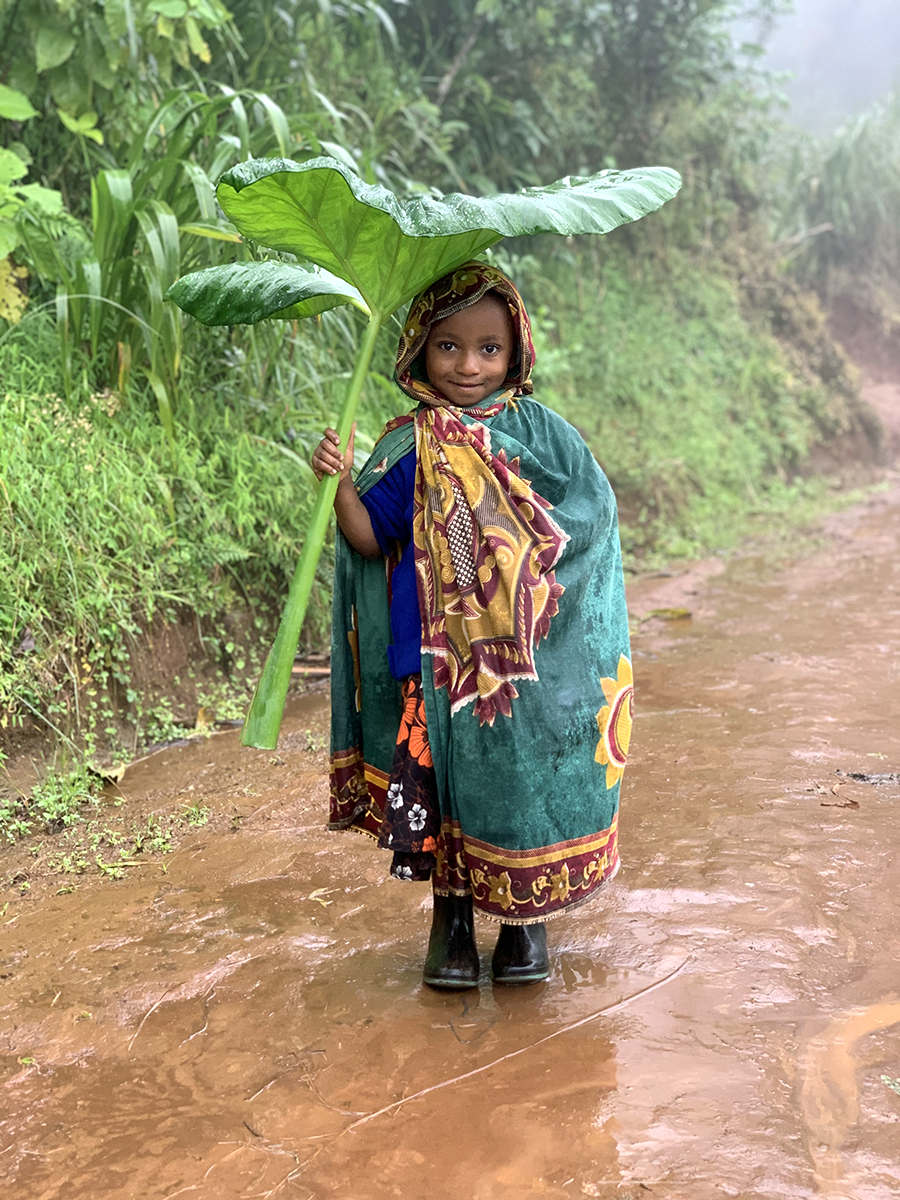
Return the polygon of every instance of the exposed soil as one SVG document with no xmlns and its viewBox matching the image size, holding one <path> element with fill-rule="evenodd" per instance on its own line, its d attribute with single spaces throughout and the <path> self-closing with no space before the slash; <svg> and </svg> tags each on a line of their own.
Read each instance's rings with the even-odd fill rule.
<svg viewBox="0 0 900 1200">
<path fill-rule="evenodd" d="M 882 422 L 884 433 L 884 454 L 887 461 L 895 461 L 900 455 L 900 341 L 896 321 L 886 326 L 877 320 L 870 308 L 848 291 L 834 299 L 829 322 L 830 330 L 851 360 L 860 370 L 863 397 L 873 408 Z"/>
<path fill-rule="evenodd" d="M 900 579 L 900 475 L 865 502 L 826 521 L 820 549 L 785 564 L 755 552 L 638 582 L 630 591 L 639 707 L 622 811 L 623 871 L 603 898 L 551 926 L 552 976 L 545 986 L 493 988 L 485 970 L 480 989 L 464 996 L 433 992 L 420 983 L 429 918 L 427 889 L 387 879 L 385 857 L 364 839 L 325 833 L 325 691 L 297 701 L 288 714 L 277 754 L 239 749 L 236 732 L 157 754 L 131 768 L 107 802 L 141 815 L 189 804 L 210 808 L 210 824 L 185 835 L 174 855 L 137 861 L 119 883 L 88 879 L 58 896 L 59 878 L 41 878 L 0 917 L 0 1068 L 6 1101 L 0 1114 L 0 1166 L 10 1200 L 325 1198 L 657 1197 L 666 1200 L 829 1198 L 880 1200 L 900 1196 L 900 1093 L 900 987 L 900 785 Z M 479 926 L 485 964 L 496 929 Z"/>
</svg>

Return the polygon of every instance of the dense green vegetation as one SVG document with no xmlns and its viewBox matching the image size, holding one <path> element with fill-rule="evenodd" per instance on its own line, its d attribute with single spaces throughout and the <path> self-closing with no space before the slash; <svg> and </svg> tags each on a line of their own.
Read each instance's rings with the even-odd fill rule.
<svg viewBox="0 0 900 1200">
<path fill-rule="evenodd" d="M 772 165 L 777 198 L 776 231 L 791 247 L 793 273 L 827 300 L 845 289 L 883 292 L 874 309 L 884 316 L 896 308 L 898 275 L 900 271 L 900 96 L 893 92 L 874 105 L 869 111 L 845 123 L 831 135 L 814 140 L 795 133 L 786 137 L 779 157 Z"/>
<path fill-rule="evenodd" d="M 667 210 L 597 242 L 527 241 L 501 244 L 494 257 L 519 281 L 536 322 L 538 395 L 581 428 L 620 494 L 628 554 L 689 554 L 727 546 L 747 528 L 747 513 L 784 512 L 812 485 L 803 478 L 809 449 L 859 424 L 854 393 L 813 302 L 794 281 L 826 291 L 829 273 L 896 246 L 896 169 L 878 161 L 889 108 L 852 142 L 870 174 L 860 177 L 835 148 L 775 140 L 768 84 L 728 39 L 728 0 L 506 0 L 286 0 L 239 0 L 227 10 L 216 0 L 0 0 L 0 727 L 43 721 L 80 745 L 110 738 L 122 753 L 149 734 L 154 700 L 135 689 L 132 659 L 152 622 L 195 616 L 213 661 L 237 678 L 267 635 L 295 561 L 314 494 L 308 452 L 322 425 L 331 420 L 364 326 L 350 309 L 325 314 L 313 327 L 285 324 L 215 331 L 203 329 L 161 298 L 172 281 L 197 266 L 259 257 L 217 210 L 212 186 L 223 170 L 250 156 L 332 154 L 367 179 L 406 193 L 435 189 L 488 193 L 598 169 L 664 163 L 683 172 L 686 190 Z M 394 330 L 379 343 L 360 422 L 362 450 L 405 399 L 390 383 Z M 303 637 L 318 645 L 327 625 L 327 563 Z M 237 645 L 224 616 L 239 610 L 253 613 Z M 132 724 L 127 747 L 120 740 L 123 713 Z"/>
</svg>

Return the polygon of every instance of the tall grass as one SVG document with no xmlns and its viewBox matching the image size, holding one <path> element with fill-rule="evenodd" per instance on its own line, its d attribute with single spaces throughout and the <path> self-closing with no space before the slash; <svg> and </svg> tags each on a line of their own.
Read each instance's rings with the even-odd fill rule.
<svg viewBox="0 0 900 1200">
<path fill-rule="evenodd" d="M 68 736 L 97 733 L 96 695 L 114 684 L 128 697 L 134 641 L 156 619 L 171 621 L 189 613 L 204 621 L 209 647 L 217 647 L 216 624 L 231 611 L 251 612 L 260 624 L 269 619 L 293 572 L 313 499 L 314 479 L 308 465 L 311 447 L 334 417 L 342 379 L 359 331 L 353 316 L 326 313 L 319 330 L 276 325 L 209 336 L 193 328 L 189 337 L 182 419 L 173 448 L 162 426 L 111 390 L 80 387 L 67 398 L 59 388 L 61 369 L 51 316 L 37 314 L 9 333 L 0 348 L 4 386 L 0 396 L 0 725 L 36 712 Z M 386 419 L 405 405 L 385 375 L 375 377 L 360 429 L 360 450 L 366 451 Z M 329 617 L 330 570 L 325 559 L 313 598 L 308 640 L 317 645 L 325 638 Z M 386 371 L 391 348 L 382 349 Z"/>
<path fill-rule="evenodd" d="M 236 160 L 267 152 L 289 154 L 294 143 L 285 114 L 267 94 L 218 86 L 214 94 L 180 88 L 168 93 L 127 145 L 119 147 L 119 159 L 97 171 L 90 181 L 91 222 L 87 231 L 71 220 L 58 222 L 37 209 L 27 209 L 19 217 L 25 257 L 31 270 L 47 285 L 54 287 L 64 390 L 69 397 L 93 375 L 126 394 L 133 371 L 156 399 L 159 417 L 170 443 L 174 442 L 184 341 L 184 318 L 176 306 L 163 302 L 168 287 L 184 272 L 219 261 L 223 243 L 241 243 L 236 231 L 218 214 L 213 183 Z M 247 256 L 247 249 L 231 247 L 231 257 Z"/>
<path fill-rule="evenodd" d="M 776 171 L 778 182 L 775 209 L 778 232 L 799 276 L 826 293 L 835 270 L 890 279 L 900 272 L 900 94 L 893 93 L 859 116 L 847 122 L 829 137 L 815 138 L 796 134 L 782 145 Z"/>
</svg>

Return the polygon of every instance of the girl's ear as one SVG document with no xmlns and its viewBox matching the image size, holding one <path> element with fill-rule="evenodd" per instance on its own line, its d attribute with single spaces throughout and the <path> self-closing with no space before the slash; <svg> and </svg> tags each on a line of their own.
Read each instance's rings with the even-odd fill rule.
<svg viewBox="0 0 900 1200">
<path fill-rule="evenodd" d="M 506 307 L 511 344 L 511 348 L 507 372 L 507 377 L 517 374 L 521 366 L 522 353 L 520 340 L 514 320 L 507 304 Z"/>
</svg>

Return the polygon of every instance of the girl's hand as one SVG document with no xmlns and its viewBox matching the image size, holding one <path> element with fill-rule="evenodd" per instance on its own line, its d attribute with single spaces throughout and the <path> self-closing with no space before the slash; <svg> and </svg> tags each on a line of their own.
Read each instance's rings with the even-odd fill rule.
<svg viewBox="0 0 900 1200">
<path fill-rule="evenodd" d="M 311 466 L 319 482 L 327 475 L 339 475 L 340 479 L 334 502 L 336 517 L 343 533 L 354 549 L 367 558 L 374 558 L 380 555 L 381 551 L 373 529 L 369 513 L 358 495 L 350 477 L 350 469 L 352 465 L 356 425 L 353 424 L 346 449 L 342 455 L 337 432 L 331 428 L 325 429 L 325 435 L 311 457 Z"/>
<path fill-rule="evenodd" d="M 354 456 L 355 422 L 350 434 L 345 452 L 341 454 L 338 434 L 333 428 L 326 428 L 324 437 L 312 455 L 311 466 L 319 482 L 326 475 L 340 474 L 341 479 L 349 476 Z"/>
</svg>

